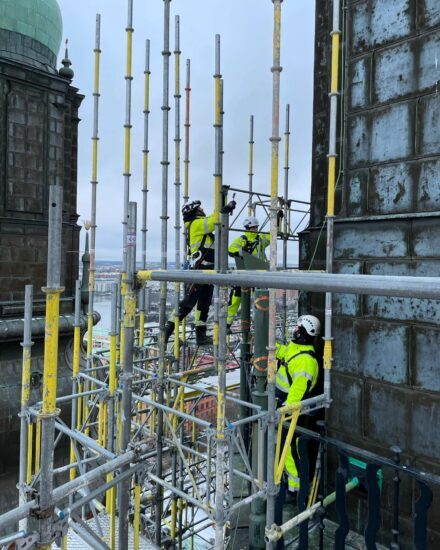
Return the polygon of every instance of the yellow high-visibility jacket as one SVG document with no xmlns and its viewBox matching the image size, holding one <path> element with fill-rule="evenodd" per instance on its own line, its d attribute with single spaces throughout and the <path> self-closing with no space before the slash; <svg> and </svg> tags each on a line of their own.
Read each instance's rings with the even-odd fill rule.
<svg viewBox="0 0 440 550">
<path fill-rule="evenodd" d="M 231 256 L 242 256 L 242 252 L 244 251 L 257 256 L 261 259 L 265 259 L 265 249 L 270 245 L 270 235 L 266 233 L 245 232 L 244 234 L 236 238 L 229 246 L 228 251 Z"/>
<path fill-rule="evenodd" d="M 187 229 L 187 238 L 189 251 L 191 256 L 201 251 L 205 256 L 205 261 L 213 263 L 214 261 L 214 234 L 213 234 L 215 227 L 215 215 L 214 213 L 209 216 L 198 217 L 189 222 L 185 222 L 185 226 Z"/>
<path fill-rule="evenodd" d="M 281 345 L 277 343 L 276 356 L 280 363 L 276 377 L 276 387 L 287 395 L 285 404 L 289 405 L 307 398 L 307 394 L 314 388 L 318 379 L 319 369 L 318 363 L 314 355 L 314 347 L 311 345 L 301 345 L 292 341 L 286 345 Z"/>
</svg>

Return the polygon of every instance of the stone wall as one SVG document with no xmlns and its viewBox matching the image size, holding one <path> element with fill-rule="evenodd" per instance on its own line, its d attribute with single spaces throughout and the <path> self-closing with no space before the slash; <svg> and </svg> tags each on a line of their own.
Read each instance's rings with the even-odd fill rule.
<svg viewBox="0 0 440 550">
<path fill-rule="evenodd" d="M 64 190 L 63 223 L 62 284 L 65 288 L 64 297 L 73 297 L 74 283 L 78 275 L 78 255 L 72 252 L 79 249 L 79 227 L 77 223 L 78 215 L 76 211 L 76 179 L 78 110 L 82 97 L 65 79 L 0 59 L 0 249 L 0 316 L 11 316 L 19 314 L 20 307 L 18 303 L 23 300 L 25 284 L 33 284 L 36 303 L 36 313 L 42 312 L 38 302 L 44 300 L 41 288 L 45 284 L 46 278 L 48 189 L 50 184 L 62 185 Z M 63 313 L 72 311 L 71 302 L 64 300 L 61 308 Z"/>
<path fill-rule="evenodd" d="M 440 26 L 440 2 L 436 0 L 348 0 L 347 4 L 343 71 L 346 75 L 342 105 L 342 126 L 338 129 L 341 171 L 337 194 L 337 216 L 335 220 L 334 271 L 342 273 L 438 276 L 440 269 Z M 344 440 L 387 456 L 391 445 L 399 445 L 404 451 L 404 461 L 439 474 L 440 438 L 440 301 L 366 296 L 334 295 L 334 345 L 333 404 L 328 415 L 331 432 Z M 301 268 L 309 268 L 312 255 L 316 252 L 313 268 L 324 269 L 326 235 L 320 227 L 325 215 L 327 184 L 329 58 L 329 25 L 332 6 L 330 0 L 317 0 L 313 156 L 310 228 L 301 237 L 300 250 Z M 410 517 L 419 492 L 413 484 L 405 482 L 402 497 L 403 547 L 411 548 L 412 524 Z M 430 548 L 440 547 L 440 493 L 437 489 L 430 515 Z M 385 483 L 382 537 L 390 541 L 390 497 Z M 322 316 L 323 297 L 308 295 L 308 306 Z M 359 508 L 353 502 L 352 517 Z"/>
</svg>

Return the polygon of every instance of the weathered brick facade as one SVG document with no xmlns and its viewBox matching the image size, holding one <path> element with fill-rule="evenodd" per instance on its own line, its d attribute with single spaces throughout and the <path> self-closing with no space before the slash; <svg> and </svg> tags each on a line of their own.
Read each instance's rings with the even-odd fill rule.
<svg viewBox="0 0 440 550">
<path fill-rule="evenodd" d="M 347 0 L 344 101 L 339 135 L 343 145 L 337 196 L 337 217 L 335 222 L 334 271 L 344 273 L 438 276 L 440 269 L 440 44 L 440 1 L 432 0 Z M 334 363 L 332 389 L 334 401 L 329 414 L 330 431 L 344 440 L 389 456 L 389 446 L 397 444 L 404 449 L 404 460 L 438 474 L 440 450 L 440 305 L 439 301 L 368 296 L 334 295 Z M 313 156 L 310 229 L 301 236 L 301 268 L 309 268 L 315 248 L 317 252 L 312 268 L 324 269 L 326 231 L 319 232 L 326 210 L 330 50 L 329 41 L 332 4 L 330 0 L 317 0 Z M 410 517 L 418 491 L 412 483 L 405 482 L 402 495 L 403 547 L 410 547 L 412 523 Z M 440 547 L 439 491 L 437 491 L 430 515 L 430 548 Z M 390 497 L 385 480 L 382 536 L 389 540 Z M 315 312 L 322 314 L 323 297 L 309 295 L 309 302 Z M 357 515 L 359 504 L 353 502 L 352 515 Z"/>
<path fill-rule="evenodd" d="M 74 282 L 78 275 L 79 228 L 77 224 L 76 199 L 77 141 L 78 109 L 82 98 L 66 79 L 57 76 L 0 59 L 0 185 L 0 316 L 5 317 L 20 314 L 25 284 L 33 284 L 36 301 L 34 312 L 38 314 L 43 311 L 43 296 L 41 289 L 46 280 L 48 189 L 49 184 L 62 185 L 64 190 L 62 284 L 65 288 L 61 308 L 63 313 L 71 312 Z"/>
<path fill-rule="evenodd" d="M 71 375 L 73 334 L 72 321 L 74 285 L 78 275 L 79 226 L 76 208 L 78 116 L 78 109 L 83 98 L 71 84 L 70 80 L 59 75 L 56 65 L 62 30 L 61 14 L 56 2 L 28 2 L 24 0 L 4 1 L 0 3 L 0 141 L 0 514 L 17 501 L 16 478 L 18 461 L 22 356 L 21 346 L 24 290 L 26 284 L 32 284 L 34 290 L 31 365 L 31 398 L 34 403 L 41 399 L 43 368 L 45 297 L 42 288 L 46 285 L 49 184 L 56 184 L 64 187 L 61 284 L 65 289 L 61 298 L 61 311 L 58 353 L 58 396 L 71 390 Z M 68 421 L 68 411 L 62 406 L 62 417 Z M 81 318 L 82 330 L 86 324 L 85 318 Z"/>
</svg>

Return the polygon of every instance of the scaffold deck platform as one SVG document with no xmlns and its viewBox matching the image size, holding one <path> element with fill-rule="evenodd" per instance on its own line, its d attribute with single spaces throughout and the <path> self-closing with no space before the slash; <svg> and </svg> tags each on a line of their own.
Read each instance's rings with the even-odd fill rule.
<svg viewBox="0 0 440 550">
<path fill-rule="evenodd" d="M 93 546 L 86 543 L 74 529 L 69 529 L 67 537 L 67 550 L 85 550 L 91 548 L 98 548 L 98 546 Z M 108 545 L 110 540 L 110 515 L 106 512 L 102 512 L 97 515 L 103 535 L 103 541 L 105 545 Z M 140 534 L 139 539 L 139 550 L 156 550 L 159 548 Z M 134 548 L 134 530 L 130 524 L 128 534 L 128 548 Z M 96 523 L 94 518 L 85 521 L 84 522 L 91 531 L 97 535 Z M 118 524 L 116 521 L 115 539 L 118 540 L 119 533 L 118 530 Z M 56 544 L 52 544 L 52 550 L 59 550 L 59 548 Z M 103 544 L 102 548 L 107 548 Z M 117 550 L 119 547 L 116 543 Z"/>
</svg>

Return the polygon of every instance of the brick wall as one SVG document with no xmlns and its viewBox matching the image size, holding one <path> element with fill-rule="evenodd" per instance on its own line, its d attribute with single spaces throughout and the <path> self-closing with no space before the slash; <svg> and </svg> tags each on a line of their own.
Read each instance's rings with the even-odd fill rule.
<svg viewBox="0 0 440 550">
<path fill-rule="evenodd" d="M 436 0 L 348 0 L 347 5 L 345 64 L 345 94 L 342 106 L 342 145 L 340 163 L 344 171 L 339 178 L 334 248 L 334 271 L 343 273 L 438 276 L 440 269 L 440 68 L 440 3 Z M 389 456 L 389 447 L 395 443 L 404 449 L 404 460 L 438 474 L 440 450 L 440 371 L 438 361 L 440 350 L 440 301 L 347 295 L 334 295 L 334 346 L 333 403 L 329 415 L 330 430 L 342 439 Z M 308 268 L 315 248 L 317 252 L 313 268 L 324 268 L 325 231 L 319 236 L 319 227 L 325 217 L 326 172 L 328 145 L 329 29 L 331 1 L 317 0 L 312 191 L 311 227 L 302 235 L 300 246 L 301 267 Z M 412 527 L 410 517 L 418 491 L 411 483 L 406 485 L 402 502 L 403 547 L 409 547 Z M 430 547 L 440 547 L 439 496 L 437 491 L 430 518 Z M 389 540 L 389 495 L 385 484 L 382 537 Z M 323 297 L 309 295 L 307 307 L 322 315 Z"/>
<path fill-rule="evenodd" d="M 6 316 L 18 313 L 16 303 L 24 299 L 24 284 L 33 284 L 36 301 L 43 298 L 41 287 L 45 285 L 46 279 L 48 189 L 50 184 L 62 185 L 64 190 L 63 223 L 62 284 L 65 288 L 64 296 L 73 296 L 75 279 L 78 275 L 78 258 L 79 238 L 78 215 L 76 211 L 77 143 L 78 110 L 82 97 L 66 80 L 53 75 L 0 60 L 0 292 L 0 315 Z M 63 301 L 62 313 L 73 310 L 71 305 Z"/>
</svg>

